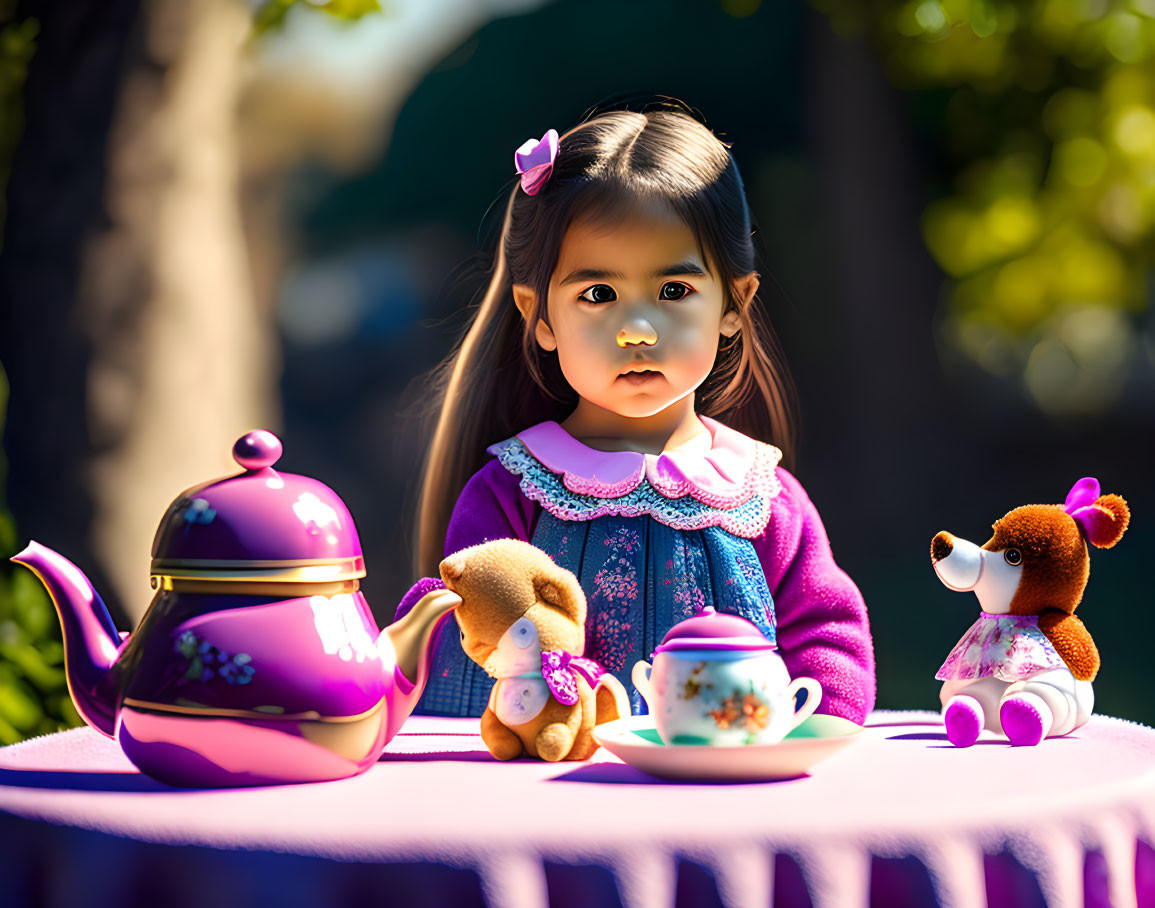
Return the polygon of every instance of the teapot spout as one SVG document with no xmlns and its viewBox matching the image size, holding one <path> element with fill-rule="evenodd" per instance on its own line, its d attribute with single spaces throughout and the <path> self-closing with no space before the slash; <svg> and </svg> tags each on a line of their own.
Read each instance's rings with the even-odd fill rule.
<svg viewBox="0 0 1155 908">
<path fill-rule="evenodd" d="M 122 642 L 102 600 L 80 569 L 59 554 L 32 540 L 23 551 L 10 560 L 28 567 L 46 587 L 56 608 L 62 627 L 65 655 L 65 667 L 69 690 L 76 709 L 87 723 L 108 736 L 113 737 L 119 696 L 111 669 L 117 659 Z"/>
<path fill-rule="evenodd" d="M 450 590 L 436 589 L 419 599 L 405 616 L 382 631 L 377 643 L 380 649 L 387 641 L 395 656 L 395 688 L 389 716 L 389 738 L 391 738 L 413 711 L 428 679 L 432 640 L 437 629 L 452 610 L 461 603 L 461 598 Z"/>
</svg>

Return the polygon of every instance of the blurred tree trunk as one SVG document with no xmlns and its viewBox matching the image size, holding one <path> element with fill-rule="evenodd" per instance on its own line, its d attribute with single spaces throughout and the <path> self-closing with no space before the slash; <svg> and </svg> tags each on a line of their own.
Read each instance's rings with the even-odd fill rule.
<svg viewBox="0 0 1155 908">
<path fill-rule="evenodd" d="M 839 275 L 837 322 L 829 328 L 831 341 L 829 369 L 838 378 L 823 385 L 835 393 L 807 423 L 818 443 L 812 453 L 824 462 L 823 474 L 840 476 L 837 494 L 854 525 L 845 528 L 845 538 L 884 548 L 894 540 L 878 539 L 876 529 L 883 514 L 895 517 L 918 538 L 931 535 L 921 521 L 938 519 L 924 512 L 933 502 L 942 507 L 944 489 L 936 488 L 936 496 L 919 495 L 916 490 L 953 475 L 956 453 L 951 441 L 958 428 L 949 420 L 951 402 L 936 358 L 933 321 L 942 279 L 918 233 L 925 181 L 902 95 L 889 85 L 866 40 L 837 37 L 823 16 L 811 14 L 807 107 L 812 141 L 825 186 L 818 203 L 833 231 L 829 238 L 833 272 Z M 887 475 L 907 477 L 907 488 L 892 488 L 878 479 Z"/>
<path fill-rule="evenodd" d="M 147 604 L 151 537 L 165 506 L 184 487 L 229 471 L 232 439 L 256 425 L 268 424 L 272 413 L 272 351 L 264 313 L 258 310 L 250 284 L 237 197 L 235 122 L 249 12 L 240 0 L 145 0 L 141 3 L 44 4 L 28 11 L 42 22 L 42 43 L 29 75 L 26 134 L 13 170 L 8 242 L 0 269 L 5 302 L 0 357 L 9 373 L 13 393 L 5 441 L 10 459 L 10 503 L 21 531 L 59 549 L 112 586 L 102 592 L 135 619 Z"/>
</svg>

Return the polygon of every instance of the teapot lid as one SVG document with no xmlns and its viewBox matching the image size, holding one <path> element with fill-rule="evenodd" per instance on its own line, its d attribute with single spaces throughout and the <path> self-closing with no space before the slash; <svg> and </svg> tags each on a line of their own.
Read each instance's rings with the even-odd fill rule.
<svg viewBox="0 0 1155 908">
<path fill-rule="evenodd" d="M 352 518 L 341 499 L 325 484 L 301 475 L 278 471 L 273 468 L 283 451 L 282 442 L 271 432 L 257 429 L 240 438 L 233 447 L 233 457 L 244 472 L 189 488 L 171 503 L 158 528 L 152 550 L 153 587 L 171 588 L 172 580 L 187 581 L 283 583 L 325 583 L 353 581 L 366 575 L 361 546 Z"/>
<path fill-rule="evenodd" d="M 706 606 L 697 615 L 673 625 L 653 653 L 692 650 L 739 651 L 771 651 L 776 649 L 776 643 L 767 638 L 754 623 L 741 616 L 718 612 L 711 606 Z"/>
</svg>

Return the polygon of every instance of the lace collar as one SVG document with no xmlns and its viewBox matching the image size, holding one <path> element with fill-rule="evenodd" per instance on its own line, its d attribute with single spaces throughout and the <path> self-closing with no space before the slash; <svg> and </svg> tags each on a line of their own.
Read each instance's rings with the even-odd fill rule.
<svg viewBox="0 0 1155 908">
<path fill-rule="evenodd" d="M 603 452 L 586 446 L 553 420 L 541 423 L 487 449 L 510 471 L 521 476 L 521 488 L 529 497 L 564 519 L 589 520 L 609 513 L 625 516 L 650 515 L 671 526 L 685 529 L 716 525 L 747 538 L 761 534 L 769 517 L 769 503 L 781 490 L 775 471 L 782 452 L 776 447 L 756 441 L 708 417 L 699 417 L 711 436 L 709 451 L 670 451 L 658 455 L 635 452 Z"/>
</svg>

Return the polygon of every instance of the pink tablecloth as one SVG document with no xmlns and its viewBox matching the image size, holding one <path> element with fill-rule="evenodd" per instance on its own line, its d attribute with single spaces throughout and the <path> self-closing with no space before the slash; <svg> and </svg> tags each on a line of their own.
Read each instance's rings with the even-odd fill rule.
<svg viewBox="0 0 1155 908">
<path fill-rule="evenodd" d="M 965 751 L 949 746 L 933 713 L 874 713 L 861 741 L 815 767 L 809 777 L 770 783 L 691 785 L 659 782 L 601 750 L 589 764 L 496 763 L 484 750 L 474 721 L 414 717 L 371 771 L 353 779 L 319 784 L 221 791 L 172 789 L 138 774 L 112 741 L 84 728 L 0 749 L 1 904 L 130 904 L 143 892 L 163 893 L 168 905 L 256 904 L 234 887 L 267 887 L 273 879 L 307 903 L 403 905 L 417 898 L 424 904 L 482 901 L 493 908 L 537 906 L 611 897 L 627 907 L 673 905 L 706 880 L 712 901 L 731 907 L 805 903 L 846 908 L 879 900 L 887 877 L 912 905 L 930 899 L 966 907 L 1019 899 L 1009 886 L 1053 907 L 1104 902 L 1126 907 L 1146 901 L 1151 885 L 1155 823 L 1155 730 L 1098 716 L 1076 734 L 1031 749 L 984 741 Z M 225 860 L 264 867 L 261 873 L 212 879 Z M 406 876 L 371 877 L 370 866 L 406 868 Z M 592 876 L 566 875 L 580 867 L 600 869 Z M 1020 871 L 1007 877 L 992 855 Z"/>
</svg>

